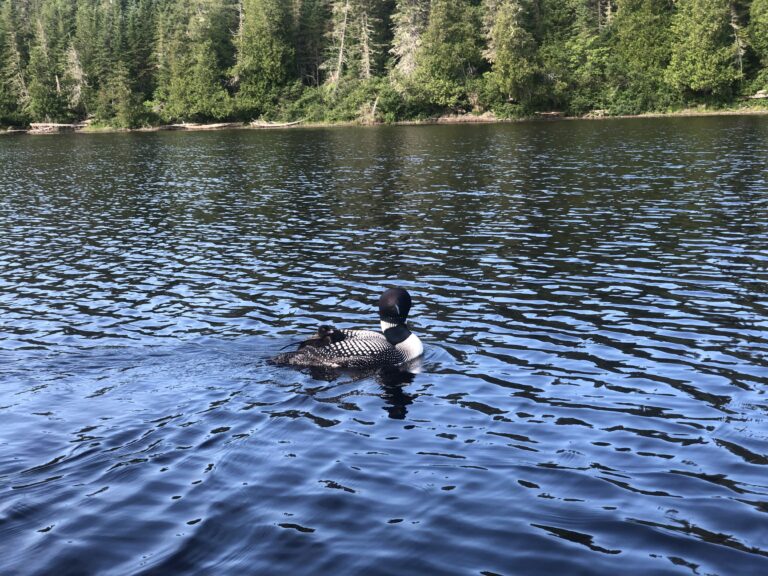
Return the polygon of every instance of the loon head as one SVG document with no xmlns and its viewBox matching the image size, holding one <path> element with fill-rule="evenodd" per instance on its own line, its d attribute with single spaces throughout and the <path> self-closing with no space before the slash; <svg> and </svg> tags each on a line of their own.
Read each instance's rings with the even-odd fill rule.
<svg viewBox="0 0 768 576">
<path fill-rule="evenodd" d="M 416 336 L 412 334 L 406 324 L 407 319 L 412 303 L 411 297 L 405 289 L 399 288 L 392 288 L 385 291 L 379 299 L 379 311 L 381 327 L 383 333 L 389 343 L 394 346 L 402 345 L 406 347 L 405 353 L 411 358 L 421 355 L 423 349 L 421 343 Z"/>
<path fill-rule="evenodd" d="M 392 288 L 385 291 L 379 299 L 379 313 L 382 330 L 386 332 L 390 328 L 405 325 L 412 303 L 410 295 L 405 289 L 399 288 Z"/>
</svg>

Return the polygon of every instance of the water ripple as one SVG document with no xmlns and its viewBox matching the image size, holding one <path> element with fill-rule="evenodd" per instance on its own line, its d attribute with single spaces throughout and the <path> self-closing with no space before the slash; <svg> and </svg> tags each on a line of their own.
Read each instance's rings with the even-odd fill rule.
<svg viewBox="0 0 768 576">
<path fill-rule="evenodd" d="M 768 508 L 768 401 L 768 197 L 768 121 L 749 117 L 478 126 L 392 127 L 253 132 L 127 134 L 3 139 L 0 147 L 0 418 L 0 548 L 10 574 L 272 572 L 406 574 L 614 573 L 647 574 L 758 574 L 768 570 L 763 518 Z M 330 376 L 277 369 L 266 358 L 324 322 L 344 327 L 375 326 L 374 305 L 382 285 L 405 285 L 415 297 L 412 324 L 427 346 L 420 372 Z"/>
</svg>

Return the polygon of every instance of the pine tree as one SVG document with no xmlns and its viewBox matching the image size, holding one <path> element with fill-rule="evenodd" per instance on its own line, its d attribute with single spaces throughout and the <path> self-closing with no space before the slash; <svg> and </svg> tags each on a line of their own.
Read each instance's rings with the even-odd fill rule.
<svg viewBox="0 0 768 576">
<path fill-rule="evenodd" d="M 63 80 L 64 84 L 67 88 L 66 93 L 68 110 L 78 118 L 84 117 L 86 113 L 87 80 L 77 51 L 71 44 L 65 55 L 65 63 L 63 73 Z"/>
<path fill-rule="evenodd" d="M 241 7 L 238 33 L 235 41 L 237 57 L 233 72 L 238 91 L 236 98 L 237 106 L 241 114 L 248 117 L 256 116 L 275 104 L 281 90 L 285 86 L 294 67 L 294 51 L 290 43 L 291 19 L 292 13 L 289 5 L 282 0 L 244 0 Z"/>
<path fill-rule="evenodd" d="M 231 115 L 232 111 L 231 99 L 226 88 L 226 68 L 222 62 L 229 52 L 228 39 L 230 35 L 228 30 L 230 21 L 227 16 L 231 7 L 222 0 L 172 0 L 159 18 L 156 57 L 158 62 L 157 87 L 155 91 L 154 110 L 164 121 L 223 119 Z"/>
<path fill-rule="evenodd" d="M 159 7 L 156 16 L 156 33 L 154 47 L 154 57 L 157 67 L 155 73 L 155 89 L 152 103 L 153 111 L 159 116 L 163 116 L 163 110 L 168 99 L 168 94 L 171 81 L 171 72 L 174 61 L 182 56 L 182 52 L 185 47 L 184 39 L 189 18 L 189 14 L 185 5 L 171 1 Z"/>
<path fill-rule="evenodd" d="M 296 53 L 296 64 L 299 78 L 306 84 L 312 86 L 319 86 L 322 82 L 322 67 L 326 49 L 325 30 L 328 13 L 326 0 L 302 0 L 298 11 L 296 31 L 294 42 Z"/>
<path fill-rule="evenodd" d="M 65 121 L 92 116 L 109 125 L 134 126 L 151 121 L 201 120 L 279 114 L 297 117 L 305 111 L 327 119 L 397 118 L 482 107 L 490 103 L 497 112 L 516 112 L 504 103 L 519 103 L 529 109 L 558 109 L 574 113 L 605 107 L 614 112 L 635 113 L 698 100 L 729 102 L 737 92 L 768 87 L 768 0 L 0 0 L 0 124 L 47 120 Z M 305 90 L 303 86 L 328 86 L 323 90 Z"/>
<path fill-rule="evenodd" d="M 493 65 L 492 71 L 486 75 L 491 85 L 509 100 L 520 101 L 529 101 L 533 93 L 533 82 L 537 71 L 536 52 L 537 48 L 535 39 L 528 29 L 530 25 L 528 12 L 530 8 L 523 0 L 486 0 L 484 4 L 484 18 L 487 47 L 484 55 Z"/>
<path fill-rule="evenodd" d="M 96 118 L 100 121 L 119 128 L 133 128 L 138 126 L 142 117 L 142 110 L 139 99 L 141 97 L 132 90 L 132 84 L 128 67 L 119 59 L 110 73 L 105 79 L 98 93 L 95 111 Z"/>
<path fill-rule="evenodd" d="M 156 14 L 154 0 L 133 0 L 128 6 L 125 18 L 125 54 L 126 66 L 132 90 L 138 100 L 142 101 L 150 98 L 156 85 L 155 74 L 156 67 L 155 54 L 155 42 Z"/>
<path fill-rule="evenodd" d="M 13 7 L 11 2 L 7 0 L 0 5 L 0 125 L 22 123 L 21 109 L 26 101 L 26 87 L 23 80 L 14 19 Z"/>
<path fill-rule="evenodd" d="M 26 70 L 29 78 L 28 87 L 29 98 L 26 107 L 26 112 L 33 121 L 62 121 L 66 119 L 66 107 L 56 60 L 52 48 L 48 42 L 46 32 L 43 25 L 39 23 L 35 42 L 30 51 L 29 62 Z"/>
<path fill-rule="evenodd" d="M 26 69 L 29 98 L 25 109 L 33 121 L 69 121 L 73 115 L 68 105 L 71 98 L 68 91 L 71 87 L 66 81 L 67 51 L 72 34 L 72 28 L 75 20 L 73 11 L 74 5 L 66 0 L 49 0 L 42 4 L 40 12 L 34 22 L 34 35 L 29 53 L 29 61 Z"/>
<path fill-rule="evenodd" d="M 678 90 L 701 96 L 726 97 L 731 94 L 733 84 L 741 76 L 737 67 L 737 46 L 734 41 L 729 4 L 727 0 L 679 0 L 678 9 L 672 20 L 673 45 L 670 63 L 665 76 L 668 83 Z"/>
<path fill-rule="evenodd" d="M 621 0 L 610 30 L 610 51 L 607 75 L 611 91 L 610 102 L 614 111 L 629 114 L 668 107 L 675 98 L 668 84 L 664 82 L 664 72 L 669 62 L 672 48 L 671 21 L 673 10 L 673 0 Z"/>
<path fill-rule="evenodd" d="M 394 70 L 398 75 L 407 78 L 416 70 L 416 57 L 421 45 L 422 35 L 428 23 L 429 9 L 430 4 L 429 0 L 398 0 L 392 19 L 394 26 L 394 36 L 390 52 L 395 58 Z"/>
<path fill-rule="evenodd" d="M 10 122 L 11 117 L 15 115 L 16 107 L 16 99 L 4 76 L 7 65 L 7 47 L 8 41 L 5 29 L 5 24 L 2 18 L 0 18 L 0 126 Z"/>
<path fill-rule="evenodd" d="M 332 0 L 328 55 L 323 67 L 327 72 L 327 82 L 334 87 L 343 79 L 358 79 L 367 80 L 380 73 L 383 68 L 383 60 L 386 56 L 385 44 L 386 32 L 385 22 L 388 18 L 391 4 L 380 0 Z"/>
<path fill-rule="evenodd" d="M 22 56 L 21 47 L 22 43 L 20 19 L 16 10 L 14 2 L 6 0 L 0 7 L 0 26 L 3 32 L 3 39 L 0 45 L 0 52 L 2 61 L 0 65 L 0 85 L 6 96 L 13 102 L 12 107 L 16 114 L 21 115 L 24 108 L 28 105 L 29 95 L 24 72 L 25 65 Z"/>
<path fill-rule="evenodd" d="M 753 49 L 759 57 L 762 67 L 759 78 L 760 87 L 764 87 L 768 86 L 768 0 L 753 0 L 750 9 L 750 21 L 748 33 L 750 44 Z"/>
<path fill-rule="evenodd" d="M 481 28 L 478 7 L 466 0 L 433 0 L 427 26 L 422 37 L 422 44 L 416 55 L 416 67 L 413 76 L 417 97 L 427 104 L 443 108 L 455 109 L 465 107 L 469 98 L 469 82 L 476 77 L 478 70 L 482 63 L 482 45 L 480 33 Z"/>
<path fill-rule="evenodd" d="M 231 100 L 221 81 L 221 72 L 216 68 L 215 50 L 211 40 L 202 38 L 193 44 L 191 51 L 173 62 L 167 104 L 163 115 L 168 120 L 194 120 L 225 119 L 231 112 Z"/>
<path fill-rule="evenodd" d="M 84 104 L 86 114 L 95 107 L 95 100 L 99 84 L 102 79 L 103 71 L 108 67 L 107 60 L 107 47 L 102 45 L 103 9 L 103 4 L 97 0 L 81 0 L 78 4 L 75 19 L 75 33 L 72 41 L 71 48 L 76 54 L 76 58 L 82 72 L 83 83 L 81 89 L 81 98 Z"/>
</svg>

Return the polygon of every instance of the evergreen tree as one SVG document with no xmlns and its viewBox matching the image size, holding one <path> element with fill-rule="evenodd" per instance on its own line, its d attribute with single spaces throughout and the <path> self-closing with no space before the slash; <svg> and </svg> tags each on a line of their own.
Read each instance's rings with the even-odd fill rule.
<svg viewBox="0 0 768 576">
<path fill-rule="evenodd" d="M 586 60 L 586 53 L 597 30 L 597 26 L 592 26 L 589 17 L 594 14 L 581 0 L 540 0 L 538 17 L 534 23 L 535 38 L 539 46 L 538 55 L 541 68 L 541 81 L 537 89 L 537 104 L 542 107 L 569 108 L 571 100 L 579 87 L 577 75 L 578 69 Z"/>
<path fill-rule="evenodd" d="M 190 120 L 225 119 L 231 112 L 231 100 L 222 83 L 221 71 L 216 68 L 215 50 L 212 41 L 204 37 L 193 44 L 190 52 L 174 60 L 171 70 L 171 78 L 168 90 L 168 100 L 163 115 L 168 120 Z"/>
<path fill-rule="evenodd" d="M 750 21 L 748 33 L 751 46 L 758 56 L 762 67 L 758 81 L 761 88 L 768 86 L 768 0 L 752 0 L 750 11 Z"/>
<path fill-rule="evenodd" d="M 240 15 L 239 29 L 236 37 L 237 59 L 233 71 L 238 90 L 236 99 L 238 108 L 243 116 L 256 116 L 275 103 L 281 90 L 289 80 L 289 75 L 293 69 L 294 50 L 290 43 L 291 17 L 290 7 L 282 0 L 243 0 Z"/>
<path fill-rule="evenodd" d="M 741 76 L 736 65 L 738 48 L 734 41 L 729 4 L 727 0 L 679 0 L 678 9 L 672 20 L 672 32 L 673 42 L 670 64 L 666 71 L 666 80 L 676 89 L 689 92 L 693 95 L 722 97 L 730 95 L 734 82 Z"/>
<path fill-rule="evenodd" d="M 8 40 L 5 30 L 5 24 L 2 18 L 0 18 L 0 125 L 6 124 L 11 122 L 11 118 L 16 114 L 17 100 L 5 77 L 5 72 L 8 66 L 7 64 Z"/>
<path fill-rule="evenodd" d="M 398 0 L 392 19 L 394 26 L 394 35 L 391 52 L 395 58 L 394 70 L 398 74 L 407 78 L 416 70 L 416 57 L 421 45 L 421 39 L 428 22 L 430 0 Z"/>
<path fill-rule="evenodd" d="M 296 32 L 294 42 L 296 49 L 296 62 L 299 78 L 306 84 L 312 86 L 318 86 L 322 83 L 321 68 L 323 64 L 326 47 L 325 36 L 325 28 L 328 15 L 326 0 L 303 0 L 298 10 Z"/>
<path fill-rule="evenodd" d="M 70 99 L 68 91 L 71 87 L 65 80 L 67 53 L 74 23 L 73 3 L 63 0 L 49 0 L 42 4 L 40 12 L 35 20 L 35 29 L 26 72 L 28 79 L 27 84 L 29 97 L 25 109 L 33 121 L 68 121 L 73 116 L 68 106 Z"/>
<path fill-rule="evenodd" d="M 98 89 L 98 85 L 102 78 L 103 72 L 108 66 L 106 48 L 102 43 L 103 9 L 103 4 L 97 0 L 81 0 L 78 4 L 75 19 L 75 32 L 71 46 L 74 51 L 82 73 L 83 83 L 81 89 L 81 98 L 84 104 L 86 114 L 95 107 L 95 100 Z"/>
<path fill-rule="evenodd" d="M 65 100 L 62 95 L 62 88 L 57 64 L 51 46 L 49 46 L 44 28 L 40 23 L 35 41 L 30 51 L 29 62 L 27 68 L 27 74 L 29 78 L 28 89 L 29 98 L 26 107 L 26 112 L 33 121 L 66 121 L 66 109 Z"/>
<path fill-rule="evenodd" d="M 154 59 L 157 66 L 155 74 L 155 90 L 152 103 L 153 111 L 160 116 L 163 116 L 163 109 L 168 99 L 168 94 L 171 81 L 171 70 L 176 59 L 182 57 L 181 53 L 185 47 L 184 39 L 189 15 L 185 5 L 171 1 L 159 7 L 156 16 L 156 33 L 154 47 Z"/>
<path fill-rule="evenodd" d="M 413 75 L 414 87 L 417 97 L 427 104 L 443 108 L 456 109 L 466 106 L 469 100 L 470 81 L 475 78 L 482 63 L 482 45 L 480 33 L 480 14 L 477 6 L 466 0 L 433 0 L 427 26 L 422 37 L 422 43 L 416 55 L 416 68 Z"/>
<path fill-rule="evenodd" d="M 486 75 L 494 89 L 504 95 L 506 99 L 517 101 L 529 101 L 532 95 L 534 78 L 537 71 L 536 52 L 537 48 L 535 39 L 528 29 L 530 25 L 529 6 L 522 0 L 486 0 L 484 4 L 484 19 L 487 42 L 487 48 L 484 55 L 493 65 L 492 71 Z"/>
<path fill-rule="evenodd" d="M 385 44 L 388 40 L 387 22 L 392 8 L 392 3 L 381 0 L 331 0 L 328 58 L 322 67 L 327 71 L 327 82 L 335 87 L 343 79 L 369 79 L 383 71 L 386 54 Z"/>
<path fill-rule="evenodd" d="M 141 101 L 149 99 L 154 91 L 156 63 L 155 58 L 155 43 L 156 13 L 154 0 L 132 0 L 128 5 L 125 20 L 125 46 L 124 51 L 128 76 L 134 97 Z"/>
<path fill-rule="evenodd" d="M 668 84 L 664 82 L 664 72 L 669 62 L 672 48 L 671 21 L 673 10 L 673 0 L 621 0 L 610 30 L 608 66 L 607 74 L 611 92 L 609 100 L 613 109 L 621 113 L 634 113 L 666 107 L 673 102 L 674 96 Z"/>
<path fill-rule="evenodd" d="M 142 109 L 140 105 L 139 95 L 132 90 L 132 84 L 128 67 L 119 59 L 110 73 L 105 79 L 98 93 L 95 110 L 96 117 L 99 121 L 110 124 L 119 128 L 133 128 L 139 125 L 142 115 Z"/>
<path fill-rule="evenodd" d="M 0 97 L 3 101 L 1 116 L 5 116 L 0 121 L 16 124 L 21 124 L 27 121 L 27 117 L 24 112 L 28 108 L 29 100 L 29 93 L 25 77 L 19 35 L 17 31 L 19 27 L 15 16 L 14 5 L 10 0 L 6 0 L 0 12 L 0 20 L 3 30 L 3 39 L 0 48 Z"/>
<path fill-rule="evenodd" d="M 223 0 L 172 0 L 159 18 L 156 58 L 158 62 L 157 85 L 155 92 L 154 110 L 164 121 L 189 120 L 224 119 L 232 113 L 231 99 L 226 88 L 225 68 L 221 61 L 228 55 L 229 21 L 226 16 L 230 8 Z"/>
<path fill-rule="evenodd" d="M 78 118 L 84 117 L 86 113 L 86 98 L 87 81 L 77 52 L 71 44 L 65 55 L 65 62 L 63 74 L 63 80 L 66 87 L 67 106 L 68 112 Z"/>
<path fill-rule="evenodd" d="M 8 0 L 0 5 L 0 125 L 7 124 L 15 124 L 22 121 L 20 109 L 24 104 L 25 99 L 25 87 L 21 73 L 20 56 L 15 32 L 12 3 Z"/>
</svg>

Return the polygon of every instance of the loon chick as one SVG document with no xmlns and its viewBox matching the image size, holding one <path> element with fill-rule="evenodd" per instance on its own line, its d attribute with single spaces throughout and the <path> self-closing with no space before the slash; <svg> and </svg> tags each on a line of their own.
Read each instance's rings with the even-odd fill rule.
<svg viewBox="0 0 768 576">
<path fill-rule="evenodd" d="M 330 326 L 321 326 L 316 336 L 301 343 L 297 350 L 278 355 L 272 360 L 274 364 L 306 367 L 345 368 L 374 368 L 399 365 L 423 355 L 423 346 L 419 338 L 408 329 L 406 322 L 412 303 L 409 293 L 403 288 L 392 288 L 385 291 L 379 299 L 379 312 L 381 332 L 366 330 L 339 330 Z"/>
<path fill-rule="evenodd" d="M 345 335 L 342 331 L 337 329 L 333 326 L 327 325 L 321 325 L 318 329 L 317 333 L 312 337 L 300 343 L 298 347 L 298 351 L 308 346 L 316 348 L 327 346 L 345 339 Z"/>
</svg>

